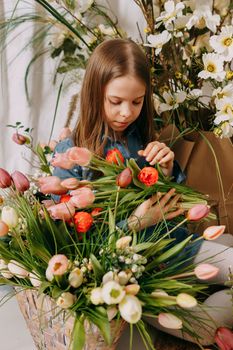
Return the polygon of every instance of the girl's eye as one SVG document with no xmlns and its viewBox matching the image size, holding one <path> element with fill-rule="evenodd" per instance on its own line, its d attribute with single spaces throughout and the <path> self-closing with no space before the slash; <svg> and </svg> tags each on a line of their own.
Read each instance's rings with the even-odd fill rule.
<svg viewBox="0 0 233 350">
<path fill-rule="evenodd" d="M 136 105 L 140 105 L 143 101 L 134 101 L 133 104 Z"/>
<path fill-rule="evenodd" d="M 111 101 L 109 102 L 113 105 L 118 105 L 122 102 L 116 101 Z"/>
</svg>

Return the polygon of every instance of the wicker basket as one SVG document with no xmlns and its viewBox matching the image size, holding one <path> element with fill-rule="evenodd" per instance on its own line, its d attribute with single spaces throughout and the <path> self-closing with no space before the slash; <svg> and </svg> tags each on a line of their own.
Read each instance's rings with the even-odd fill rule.
<svg viewBox="0 0 233 350">
<path fill-rule="evenodd" d="M 69 348 L 74 322 L 74 317 L 67 312 L 58 307 L 54 301 L 48 296 L 44 295 L 38 296 L 37 292 L 33 290 L 21 290 L 16 287 L 16 297 L 22 313 L 38 350 L 68 350 Z M 111 332 L 113 339 L 112 345 L 110 346 L 106 345 L 103 338 L 98 329 L 95 325 L 85 321 L 84 325 L 86 334 L 86 342 L 83 350 L 115 350 L 118 342 L 126 324 L 124 321 L 111 321 Z"/>
</svg>

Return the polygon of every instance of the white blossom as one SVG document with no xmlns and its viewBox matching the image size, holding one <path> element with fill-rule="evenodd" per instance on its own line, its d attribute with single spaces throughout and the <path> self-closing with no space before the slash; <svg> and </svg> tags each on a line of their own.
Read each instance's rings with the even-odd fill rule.
<svg viewBox="0 0 233 350">
<path fill-rule="evenodd" d="M 105 303 L 109 305 L 116 304 L 120 303 L 124 297 L 125 296 L 125 292 L 123 288 L 120 284 L 115 281 L 110 281 L 103 285 L 102 290 L 102 297 Z"/>
<path fill-rule="evenodd" d="M 162 113 L 162 112 L 178 108 L 180 103 L 183 103 L 187 96 L 187 94 L 183 91 L 178 92 L 173 94 L 170 92 L 166 92 L 166 90 L 163 94 L 163 97 L 165 101 L 165 103 L 161 103 L 159 107 L 159 112 Z"/>
<path fill-rule="evenodd" d="M 97 287 L 97 288 L 92 289 L 90 297 L 91 302 L 95 305 L 103 304 L 104 302 L 103 298 L 102 297 L 102 289 L 101 287 Z"/>
<path fill-rule="evenodd" d="M 202 71 L 198 73 L 198 77 L 205 79 L 211 78 L 216 80 L 217 81 L 222 81 L 224 78 L 226 73 L 225 72 L 223 66 L 223 59 L 220 55 L 213 53 L 209 53 L 207 54 L 203 54 L 202 58 L 203 60 L 204 68 Z"/>
<path fill-rule="evenodd" d="M 126 295 L 120 303 L 119 306 L 119 310 L 122 318 L 128 322 L 129 323 L 135 324 L 136 323 L 141 319 L 142 312 L 142 308 L 141 304 L 139 300 L 136 296 L 132 295 Z"/>
<path fill-rule="evenodd" d="M 153 35 L 154 34 L 150 34 L 147 38 L 149 44 L 145 44 L 145 46 L 155 47 L 155 55 L 159 55 L 160 51 L 161 52 L 163 45 L 167 43 L 171 38 L 171 34 L 166 30 L 165 29 L 162 33 Z"/>
<path fill-rule="evenodd" d="M 197 27 L 201 29 L 206 27 L 212 31 L 214 33 L 216 32 L 217 28 L 217 27 L 220 23 L 220 16 L 217 14 L 213 14 L 212 11 L 212 1 L 195 0 L 195 8 L 193 12 L 193 14 L 186 25 L 187 29 L 191 29 L 193 26 Z"/>
<path fill-rule="evenodd" d="M 231 25 L 232 26 L 227 26 L 223 27 L 219 35 L 215 35 L 210 38 L 210 43 L 212 47 L 215 51 L 217 53 L 223 55 L 224 61 L 231 61 L 233 57 L 233 26 Z"/>
<path fill-rule="evenodd" d="M 71 307 L 74 303 L 76 299 L 74 295 L 69 292 L 63 292 L 59 298 L 58 298 L 56 302 L 58 306 L 60 306 L 62 308 L 66 309 Z"/>
<path fill-rule="evenodd" d="M 8 264 L 8 270 L 15 276 L 19 278 L 24 278 L 28 277 L 29 273 L 25 268 L 23 265 L 18 262 L 14 260 L 10 260 L 10 262 Z"/>
<path fill-rule="evenodd" d="M 183 15 L 183 12 L 182 12 L 185 7 L 184 3 L 180 2 L 176 4 L 175 3 L 174 1 L 170 0 L 164 4 L 164 11 L 161 12 L 160 16 L 156 18 L 156 22 L 162 22 L 164 25 L 166 29 L 168 29 L 172 30 L 172 25 L 176 18 Z"/>
</svg>

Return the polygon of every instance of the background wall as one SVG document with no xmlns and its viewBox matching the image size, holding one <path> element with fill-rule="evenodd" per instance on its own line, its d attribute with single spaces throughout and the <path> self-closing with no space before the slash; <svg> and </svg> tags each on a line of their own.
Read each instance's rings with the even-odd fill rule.
<svg viewBox="0 0 233 350">
<path fill-rule="evenodd" d="M 0 60 L 1 64 L 0 77 L 0 167 L 6 168 L 10 171 L 18 170 L 29 171 L 31 165 L 22 159 L 22 155 L 30 161 L 31 159 L 31 152 L 25 152 L 25 148 L 18 145 L 11 141 L 13 129 L 5 127 L 8 124 L 15 124 L 18 120 L 26 127 L 30 127 L 34 128 L 34 139 L 46 142 L 49 138 L 52 125 L 58 91 L 61 80 L 61 75 L 54 86 L 53 81 L 55 61 L 45 56 L 37 60 L 30 71 L 29 80 L 30 101 L 28 102 L 25 95 L 24 82 L 25 71 L 30 60 L 33 56 L 34 47 L 25 47 L 36 29 L 36 25 L 28 24 L 23 24 L 8 39 L 16 38 L 1 52 Z M 110 8 L 117 17 L 119 21 L 119 25 L 127 32 L 129 36 L 136 40 L 139 36 L 136 23 L 139 23 L 140 28 L 145 28 L 144 21 L 141 13 L 133 0 L 126 1 L 124 0 L 103 0 L 98 2 Z M 56 138 L 65 121 L 69 103 L 71 96 L 79 91 L 80 86 L 74 84 L 69 88 L 63 89 L 62 95 L 59 103 L 56 121 L 52 138 Z M 0 3 L 0 19 L 2 20 L 9 16 L 18 1 L 15 0 L 2 0 Z M 23 1 L 17 9 L 17 14 L 26 11 L 26 6 Z M 34 0 L 29 1 L 36 10 L 41 7 L 35 4 Z M 4 40 L 3 35 L 0 40 Z"/>
</svg>

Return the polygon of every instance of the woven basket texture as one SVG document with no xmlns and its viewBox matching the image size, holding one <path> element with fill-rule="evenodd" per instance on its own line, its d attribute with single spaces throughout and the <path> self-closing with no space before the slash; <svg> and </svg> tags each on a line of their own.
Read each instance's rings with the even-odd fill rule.
<svg viewBox="0 0 233 350">
<path fill-rule="evenodd" d="M 67 311 L 63 310 L 59 307 L 56 304 L 49 296 L 43 295 L 38 296 L 38 293 L 34 290 L 29 289 L 23 290 L 16 288 L 16 297 L 21 311 L 25 319 L 35 344 L 38 350 L 71 350 L 70 344 L 74 321 L 74 317 Z M 126 323 L 122 321 L 111 321 L 111 332 L 113 340 L 111 347 L 105 343 L 103 338 L 98 329 L 95 325 L 86 321 L 84 323 L 86 338 L 86 342 L 83 350 L 115 350 L 121 335 L 125 329 Z"/>
</svg>

